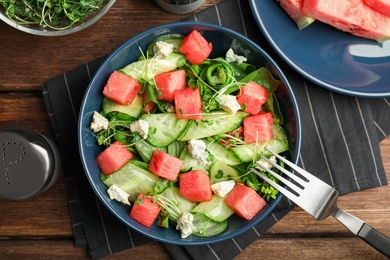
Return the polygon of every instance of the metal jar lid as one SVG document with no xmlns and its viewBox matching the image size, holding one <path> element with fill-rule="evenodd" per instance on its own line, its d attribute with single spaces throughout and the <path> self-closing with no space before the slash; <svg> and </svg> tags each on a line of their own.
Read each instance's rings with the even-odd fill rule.
<svg viewBox="0 0 390 260">
<path fill-rule="evenodd" d="M 0 197 L 11 200 L 22 200 L 30 198 L 43 192 L 52 187 L 59 177 L 61 170 L 61 159 L 59 151 L 53 141 L 46 137 L 32 130 L 21 128 L 0 130 Z"/>
<path fill-rule="evenodd" d="M 168 12 L 175 14 L 186 14 L 194 11 L 201 7 L 205 0 L 155 0 L 156 3 L 163 9 Z"/>
</svg>

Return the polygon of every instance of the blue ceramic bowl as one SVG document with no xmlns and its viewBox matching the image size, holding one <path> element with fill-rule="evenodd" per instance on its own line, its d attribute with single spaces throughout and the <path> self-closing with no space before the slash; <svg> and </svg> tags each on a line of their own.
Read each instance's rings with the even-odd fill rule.
<svg viewBox="0 0 390 260">
<path fill-rule="evenodd" d="M 281 195 L 269 203 L 251 220 L 247 221 L 235 216 L 230 217 L 228 229 L 217 236 L 205 238 L 194 236 L 182 239 L 179 232 L 172 228 L 168 229 L 159 227 L 155 224 L 150 227 L 145 227 L 129 217 L 130 208 L 110 199 L 106 192 L 107 188 L 99 179 L 100 171 L 94 159 L 102 150 L 95 141 L 94 136 L 89 128 L 93 111 L 100 111 L 103 97 L 102 90 L 109 76 L 113 71 L 121 68 L 138 59 L 140 52 L 139 48 L 145 50 L 149 42 L 159 36 L 172 33 L 185 35 L 194 30 L 200 31 L 203 35 L 213 46 L 211 57 L 224 56 L 227 50 L 231 47 L 236 53 L 247 57 L 249 62 L 259 67 L 265 65 L 275 76 L 281 80 L 281 84 L 278 88 L 277 93 L 285 119 L 285 128 L 289 136 L 291 149 L 289 155 L 292 161 L 297 162 L 300 149 L 301 139 L 300 119 L 295 98 L 290 86 L 282 72 L 274 61 L 262 49 L 249 39 L 229 29 L 215 25 L 197 22 L 180 22 L 160 26 L 150 29 L 128 40 L 106 59 L 92 79 L 84 97 L 80 113 L 78 134 L 80 154 L 87 177 L 97 196 L 102 202 L 118 219 L 131 228 L 143 234 L 159 241 L 182 245 L 198 245 L 219 242 L 239 235 L 263 220 L 274 208 L 281 199 Z"/>
</svg>

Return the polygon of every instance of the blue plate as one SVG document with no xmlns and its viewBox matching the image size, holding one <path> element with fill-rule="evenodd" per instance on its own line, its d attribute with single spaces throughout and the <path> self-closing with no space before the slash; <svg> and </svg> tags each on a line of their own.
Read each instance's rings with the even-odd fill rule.
<svg viewBox="0 0 390 260">
<path fill-rule="evenodd" d="M 82 163 L 88 180 L 98 198 L 110 212 L 126 225 L 143 234 L 159 241 L 182 245 L 198 245 L 219 242 L 241 234 L 263 220 L 275 207 L 281 199 L 280 193 L 275 200 L 270 201 L 253 219 L 247 221 L 236 216 L 231 217 L 228 228 L 221 234 L 211 237 L 201 237 L 191 236 L 184 239 L 180 237 L 180 233 L 173 227 L 167 229 L 159 227 L 155 224 L 150 227 L 145 227 L 129 217 L 129 207 L 110 199 L 107 193 L 107 188 L 99 178 L 100 172 L 95 160 L 98 154 L 103 150 L 98 146 L 90 127 L 93 111 L 100 111 L 103 98 L 102 91 L 111 73 L 138 59 L 141 54 L 140 49 L 145 50 L 148 44 L 157 37 L 168 34 L 179 34 L 186 35 L 193 30 L 198 30 L 213 46 L 211 57 L 223 57 L 228 49 L 232 48 L 240 55 L 247 54 L 248 62 L 253 64 L 257 67 L 263 66 L 268 68 L 281 82 L 276 92 L 284 115 L 284 126 L 290 141 L 290 158 L 295 164 L 298 160 L 301 142 L 301 123 L 295 97 L 290 86 L 283 73 L 275 62 L 259 47 L 249 39 L 227 28 L 200 22 L 181 22 L 158 26 L 143 32 L 128 40 L 110 55 L 104 62 L 95 74 L 86 91 L 81 107 L 78 124 L 78 141 Z"/>
<path fill-rule="evenodd" d="M 271 45 L 280 56 L 299 73 L 316 84 L 333 91 L 352 96 L 367 97 L 390 97 L 390 40 L 380 43 L 370 40 L 354 36 L 318 21 L 301 30 L 298 29 L 295 23 L 274 0 L 250 0 L 252 10 L 260 28 Z"/>
</svg>

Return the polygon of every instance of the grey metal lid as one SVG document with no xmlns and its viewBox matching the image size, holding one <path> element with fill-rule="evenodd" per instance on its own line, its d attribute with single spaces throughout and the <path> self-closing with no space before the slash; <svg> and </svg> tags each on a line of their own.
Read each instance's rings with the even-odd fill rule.
<svg viewBox="0 0 390 260">
<path fill-rule="evenodd" d="M 61 160 L 59 152 L 56 146 L 51 140 L 36 132 L 28 129 L 19 128 L 0 130 L 0 198 L 15 200 L 21 200 L 29 198 L 39 194 L 50 188 L 56 182 L 61 171 Z"/>
<path fill-rule="evenodd" d="M 155 0 L 156 3 L 163 9 L 168 12 L 175 14 L 186 14 L 194 11 L 201 7 L 205 0 Z"/>
</svg>

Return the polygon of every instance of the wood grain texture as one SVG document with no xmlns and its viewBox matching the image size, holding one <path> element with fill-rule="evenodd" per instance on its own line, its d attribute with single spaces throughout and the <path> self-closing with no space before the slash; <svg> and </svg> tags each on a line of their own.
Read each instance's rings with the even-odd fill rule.
<svg viewBox="0 0 390 260">
<path fill-rule="evenodd" d="M 181 20 L 186 16 L 168 14 L 155 5 L 153 0 L 138 1 L 134 0 L 117 0 L 112 10 L 100 21 L 88 29 L 69 36 L 53 37 L 39 37 L 21 32 L 0 22 L 0 128 L 18 126 L 31 128 L 53 138 L 53 134 L 41 92 L 41 86 L 48 79 L 89 61 L 110 53 L 127 39 L 153 26 Z M 57 183 L 48 191 L 27 201 L 14 201 L 0 200 L 0 239 L 1 259 L 89 259 L 85 247 L 74 247 L 64 176 L 61 176 Z M 382 255 L 354 236 L 332 217 L 319 222 L 297 207 L 255 242 L 243 251 L 236 259 L 280 258 L 285 259 L 385 259 Z M 342 196 L 339 201 L 340 207 L 362 219 L 384 233 L 390 236 L 389 218 L 390 214 L 390 186 L 384 186 Z M 156 242 L 110 256 L 106 259 L 171 259 L 160 243 Z M 380 148 L 387 177 L 390 181 L 390 137 L 381 142 Z M 220 1 L 218 0 L 206 0 L 203 9 Z"/>
</svg>

